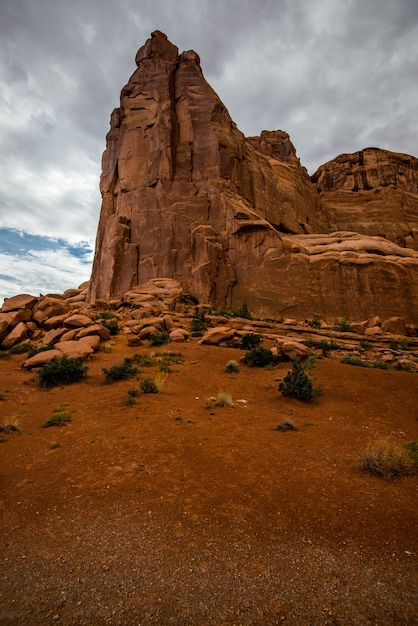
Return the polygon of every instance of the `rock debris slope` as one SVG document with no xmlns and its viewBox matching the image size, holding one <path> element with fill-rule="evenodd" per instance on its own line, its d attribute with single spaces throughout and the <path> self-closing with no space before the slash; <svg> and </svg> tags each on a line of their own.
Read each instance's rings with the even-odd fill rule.
<svg viewBox="0 0 418 626">
<path fill-rule="evenodd" d="M 103 200 L 88 298 L 90 303 L 122 296 L 127 291 L 156 277 L 178 279 L 183 289 L 221 309 L 239 308 L 245 301 L 252 312 L 261 317 L 304 317 L 316 314 L 326 319 L 403 316 L 409 323 L 418 325 L 418 159 L 373 148 L 351 155 L 343 155 L 320 167 L 312 179 L 300 163 L 288 135 L 282 131 L 263 131 L 260 137 L 246 138 L 236 126 L 222 102 L 204 78 L 197 53 L 190 51 L 180 53 L 164 34 L 156 30 L 136 55 L 137 69 L 121 92 L 120 107 L 113 111 L 102 164 L 101 191 Z"/>
</svg>

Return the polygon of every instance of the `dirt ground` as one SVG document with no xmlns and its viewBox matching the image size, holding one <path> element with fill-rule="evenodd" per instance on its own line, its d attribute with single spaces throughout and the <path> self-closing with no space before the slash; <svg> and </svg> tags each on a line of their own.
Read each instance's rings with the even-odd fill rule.
<svg viewBox="0 0 418 626">
<path fill-rule="evenodd" d="M 39 389 L 35 374 L 20 369 L 25 355 L 0 360 L 0 423 L 16 422 L 21 435 L 5 435 L 0 446 L 1 563 L 0 572 L 0 625 L 161 625 L 380 624 L 418 625 L 418 476 L 391 481 L 364 474 L 357 461 L 369 441 L 383 435 L 402 443 L 418 438 L 418 376 L 413 373 L 360 368 L 341 364 L 338 358 L 319 359 L 312 373 L 324 393 L 308 405 L 282 396 L 277 388 L 289 365 L 266 370 L 241 365 L 238 374 L 225 374 L 225 363 L 244 354 L 238 349 L 199 345 L 197 340 L 155 348 L 128 348 L 126 336 L 118 336 L 111 351 L 97 353 L 90 362 L 88 375 L 82 382 L 49 390 Z M 173 350 L 185 356 L 183 364 L 173 364 L 161 393 L 138 395 L 135 406 L 126 406 L 127 393 L 137 382 L 133 379 L 105 386 L 102 368 L 121 363 L 126 355 Z M 59 404 L 71 413 L 72 421 L 62 428 L 41 426 Z M 222 391 L 232 394 L 233 408 L 215 407 L 207 400 Z M 296 423 L 298 431 L 280 432 L 274 428 L 288 418 Z M 138 379 L 155 376 L 156 366 L 142 369 Z"/>
</svg>

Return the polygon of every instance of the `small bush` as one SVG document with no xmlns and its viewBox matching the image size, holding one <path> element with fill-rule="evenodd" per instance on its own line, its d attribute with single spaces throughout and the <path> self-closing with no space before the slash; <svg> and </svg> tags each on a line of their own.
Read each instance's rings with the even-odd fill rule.
<svg viewBox="0 0 418 626">
<path fill-rule="evenodd" d="M 408 350 L 408 345 L 406 341 L 407 340 L 402 340 L 396 341 L 398 340 L 393 340 L 389 342 L 389 347 L 391 350 L 398 351 L 404 351 Z"/>
<path fill-rule="evenodd" d="M 380 439 L 370 443 L 363 454 L 360 458 L 360 465 L 361 469 L 376 476 L 386 478 L 393 479 L 405 475 L 411 475 L 417 471 L 417 464 L 406 448 L 387 439 Z"/>
<path fill-rule="evenodd" d="M 152 367 L 154 364 L 154 360 L 153 355 L 142 354 L 135 354 L 132 358 L 133 361 L 141 366 L 146 367 Z"/>
<path fill-rule="evenodd" d="M 285 396 L 289 396 L 305 402 L 312 400 L 321 393 L 321 388 L 314 388 L 312 381 L 306 373 L 306 370 L 313 366 L 308 360 L 304 365 L 300 360 L 298 356 L 292 359 L 292 369 L 287 374 L 282 382 L 280 382 L 278 390 Z"/>
<path fill-rule="evenodd" d="M 251 367 L 265 367 L 273 364 L 278 360 L 269 349 L 260 346 L 249 351 L 245 354 L 244 361 Z"/>
<path fill-rule="evenodd" d="M 143 393 L 147 393 L 149 394 L 154 393 L 154 394 L 158 393 L 158 388 L 156 384 L 153 380 L 149 378 L 144 378 L 140 383 L 140 387 Z"/>
<path fill-rule="evenodd" d="M 30 343 L 20 343 L 12 347 L 8 350 L 9 355 L 15 355 L 27 353 L 31 350 L 32 346 Z"/>
<path fill-rule="evenodd" d="M 165 344 L 169 342 L 169 334 L 165 332 L 158 332 L 150 337 L 149 340 L 149 345 L 152 346 L 160 346 Z"/>
<path fill-rule="evenodd" d="M 258 333 L 246 333 L 242 336 L 241 341 L 240 348 L 243 350 L 250 350 L 257 347 L 260 343 L 262 338 L 262 335 Z"/>
<path fill-rule="evenodd" d="M 405 444 L 405 448 L 409 455 L 414 461 L 418 463 L 418 439 L 412 441 Z"/>
<path fill-rule="evenodd" d="M 333 350 L 339 350 L 340 346 L 333 341 L 329 342 L 325 340 L 318 340 L 308 339 L 303 342 L 307 347 L 318 349 L 322 351 L 323 356 L 328 356 L 328 353 Z"/>
<path fill-rule="evenodd" d="M 204 331 L 207 329 L 207 325 L 205 322 L 205 315 L 204 311 L 200 312 L 196 311 L 193 315 L 191 326 L 191 333 L 194 337 L 198 336 L 202 336 Z"/>
<path fill-rule="evenodd" d="M 334 328 L 338 331 L 341 332 L 354 332 L 354 330 L 351 326 L 349 320 L 346 318 L 342 318 Z"/>
<path fill-rule="evenodd" d="M 119 365 L 115 365 L 107 369 L 102 367 L 102 370 L 105 376 L 105 381 L 108 385 L 134 376 L 138 373 L 138 369 L 132 365 L 132 358 L 125 358 L 123 364 Z"/>
<path fill-rule="evenodd" d="M 385 362 L 381 361 L 377 361 L 373 363 L 373 368 L 378 369 L 386 370 L 389 369 L 389 365 Z"/>
<path fill-rule="evenodd" d="M 17 425 L 17 423 L 13 420 L 9 422 L 6 422 L 4 426 L 0 426 L 0 433 L 2 433 L 6 435 L 20 435 L 20 429 Z"/>
<path fill-rule="evenodd" d="M 239 365 L 235 360 L 231 360 L 226 364 L 225 368 L 225 372 L 228 373 L 239 373 L 240 371 Z"/>
<path fill-rule="evenodd" d="M 355 366 L 366 367 L 366 368 L 371 366 L 356 355 L 348 354 L 342 358 L 340 362 L 344 364 L 347 364 Z"/>
<path fill-rule="evenodd" d="M 129 394 L 128 394 L 125 401 L 125 405 L 129 407 L 132 407 L 136 405 L 136 398 L 133 396 Z"/>
<path fill-rule="evenodd" d="M 51 363 L 45 365 L 39 370 L 37 375 L 39 382 L 42 387 L 49 388 L 60 385 L 68 384 L 80 381 L 87 374 L 88 368 L 82 361 L 80 358 L 69 358 L 65 356 L 53 360 Z"/>
<path fill-rule="evenodd" d="M 112 320 L 106 321 L 106 320 L 101 322 L 102 325 L 106 328 L 107 328 L 111 336 L 116 336 L 119 332 L 120 329 L 116 320 Z"/>
<path fill-rule="evenodd" d="M 287 420 L 277 425 L 275 429 L 276 431 L 280 431 L 284 432 L 289 431 L 297 431 L 298 429 L 294 422 L 291 420 Z"/>
<path fill-rule="evenodd" d="M 51 443 L 50 449 L 52 450 L 56 449 L 60 447 L 60 444 L 58 443 L 53 443 L 52 445 Z"/>
<path fill-rule="evenodd" d="M 367 340 L 361 339 L 359 343 L 360 347 L 365 350 L 369 350 L 373 347 L 372 343 Z"/>
<path fill-rule="evenodd" d="M 217 397 L 217 403 L 216 401 L 217 406 L 224 407 L 232 407 L 233 402 L 232 401 L 232 397 L 229 393 L 221 392 L 220 392 Z"/>
<path fill-rule="evenodd" d="M 231 317 L 238 317 L 246 319 L 252 319 L 252 316 L 250 312 L 246 303 L 245 303 L 238 309 L 232 310 L 230 313 Z"/>
<path fill-rule="evenodd" d="M 66 423 L 71 422 L 71 416 L 69 412 L 65 411 L 55 412 L 44 422 L 43 427 L 44 428 L 56 426 L 57 427 L 63 427 Z"/>
<path fill-rule="evenodd" d="M 111 311 L 106 310 L 104 311 L 98 312 L 95 316 L 94 320 L 119 320 L 120 318 L 118 315 Z"/>
<path fill-rule="evenodd" d="M 320 320 L 315 318 L 316 319 L 309 320 L 307 321 L 307 325 L 315 329 L 320 329 L 321 327 L 321 322 Z"/>
</svg>

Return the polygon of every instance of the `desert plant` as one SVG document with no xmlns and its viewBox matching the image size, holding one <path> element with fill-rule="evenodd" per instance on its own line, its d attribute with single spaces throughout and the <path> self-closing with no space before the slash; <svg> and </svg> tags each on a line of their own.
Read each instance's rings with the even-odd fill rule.
<svg viewBox="0 0 418 626">
<path fill-rule="evenodd" d="M 275 430 L 284 432 L 289 431 L 297 431 L 298 429 L 294 422 L 291 420 L 284 420 L 286 421 L 282 422 L 276 426 Z"/>
<path fill-rule="evenodd" d="M 169 334 L 165 332 L 158 332 L 153 335 L 150 336 L 149 341 L 149 345 L 152 346 L 160 346 L 165 344 L 169 342 Z"/>
<path fill-rule="evenodd" d="M 138 369 L 132 365 L 132 358 L 125 358 L 123 363 L 120 365 L 116 365 L 112 366 L 108 369 L 102 367 L 102 370 L 105 376 L 105 381 L 108 385 L 134 376 L 138 373 Z"/>
<path fill-rule="evenodd" d="M 389 348 L 392 350 L 397 351 L 404 351 L 408 350 L 408 345 L 406 341 L 407 340 L 401 339 L 403 340 L 391 340 L 389 344 Z"/>
<path fill-rule="evenodd" d="M 207 330 L 207 326 L 205 322 L 205 311 L 199 312 L 200 311 L 195 311 L 192 318 L 191 327 L 191 333 L 194 337 L 203 335 L 203 331 Z"/>
<path fill-rule="evenodd" d="M 229 360 L 225 367 L 225 372 L 228 373 L 239 373 L 240 371 L 239 364 L 234 360 Z"/>
<path fill-rule="evenodd" d="M 340 362 L 344 364 L 347 364 L 355 366 L 366 367 L 370 367 L 370 364 L 364 361 L 359 357 L 355 355 L 351 354 L 347 354 L 342 358 Z"/>
<path fill-rule="evenodd" d="M 262 335 L 259 333 L 245 333 L 242 337 L 240 347 L 243 350 L 250 350 L 257 347 L 261 343 Z"/>
<path fill-rule="evenodd" d="M 260 346 L 249 351 L 245 353 L 244 361 L 251 367 L 265 367 L 273 364 L 278 360 L 269 349 Z"/>
<path fill-rule="evenodd" d="M 278 390 L 285 396 L 290 396 L 302 401 L 311 401 L 321 393 L 320 387 L 315 388 L 312 381 L 306 373 L 306 371 L 312 367 L 312 363 L 309 359 L 303 364 L 298 356 L 292 359 L 292 368 L 286 375 L 283 381 L 280 382 Z"/>
<path fill-rule="evenodd" d="M 162 389 L 168 377 L 168 372 L 159 371 L 155 374 L 154 381 L 156 388 L 157 386 L 157 390 L 159 393 Z"/>
<path fill-rule="evenodd" d="M 332 340 L 329 342 L 325 340 L 318 340 L 308 339 L 303 342 L 307 347 L 318 349 L 322 351 L 323 356 L 328 356 L 328 353 L 333 350 L 339 350 L 341 347 Z"/>
<path fill-rule="evenodd" d="M 321 322 L 319 319 L 315 318 L 316 319 L 308 320 L 306 324 L 312 328 L 319 329 L 321 328 Z"/>
<path fill-rule="evenodd" d="M 60 444 L 58 443 L 53 443 L 52 445 L 51 443 L 50 449 L 52 450 L 56 449 L 60 447 Z"/>
<path fill-rule="evenodd" d="M 412 363 L 408 362 L 399 362 L 395 364 L 394 369 L 398 371 L 412 372 L 413 370 L 413 368 Z"/>
<path fill-rule="evenodd" d="M 138 354 L 134 354 L 133 358 L 132 356 L 132 361 L 141 366 L 146 367 L 152 367 L 154 364 L 154 355 L 142 354 L 144 355 Z"/>
<path fill-rule="evenodd" d="M 246 319 L 252 319 L 252 316 L 250 312 L 246 303 L 245 303 L 238 309 L 231 310 L 230 315 L 232 317 L 238 317 Z"/>
<path fill-rule="evenodd" d="M 144 378 L 140 383 L 140 387 L 143 393 L 145 393 L 149 394 L 154 393 L 154 394 L 158 393 L 158 388 L 155 382 L 150 378 Z"/>
<path fill-rule="evenodd" d="M 9 349 L 9 355 L 15 355 L 27 353 L 31 350 L 32 346 L 30 343 L 20 343 L 15 345 Z"/>
<path fill-rule="evenodd" d="M 120 318 L 117 314 L 113 312 L 108 310 L 104 310 L 97 313 L 94 317 L 95 320 L 119 320 Z"/>
<path fill-rule="evenodd" d="M 408 453 L 414 461 L 418 463 L 418 439 L 412 441 L 405 444 L 405 449 L 406 449 Z"/>
<path fill-rule="evenodd" d="M 344 317 L 337 324 L 334 328 L 338 331 L 341 332 L 354 332 L 354 329 L 352 328 L 348 319 Z"/>
<path fill-rule="evenodd" d="M 381 361 L 377 361 L 373 363 L 373 368 L 378 369 L 386 370 L 389 369 L 389 365 L 385 362 Z"/>
<path fill-rule="evenodd" d="M 116 320 L 112 319 L 110 320 L 105 320 L 101 322 L 102 326 L 103 326 L 108 329 L 109 332 L 111 336 L 116 336 L 119 332 L 119 328 L 118 323 Z"/>
<path fill-rule="evenodd" d="M 49 388 L 60 385 L 68 384 L 80 381 L 87 374 L 88 368 L 80 358 L 70 358 L 63 356 L 52 361 L 52 362 L 45 365 L 39 370 L 37 374 L 39 382 L 42 387 Z"/>
<path fill-rule="evenodd" d="M 371 342 L 367 340 L 363 339 L 361 339 L 359 343 L 360 347 L 365 350 L 370 350 L 373 346 Z"/>
<path fill-rule="evenodd" d="M 136 405 L 136 398 L 133 396 L 128 394 L 125 400 L 125 405 L 129 407 L 132 407 Z"/>
<path fill-rule="evenodd" d="M 416 462 L 405 447 L 385 438 L 381 438 L 369 444 L 360 458 L 360 466 L 362 470 L 380 477 L 392 479 L 405 475 L 410 475 L 416 472 L 418 467 Z"/>
<path fill-rule="evenodd" d="M 50 344 L 43 344 L 39 346 L 32 346 L 28 352 L 28 357 L 30 358 L 34 356 L 39 353 L 50 350 L 54 348 L 54 344 L 48 343 Z"/>
<path fill-rule="evenodd" d="M 69 412 L 65 411 L 61 411 L 59 412 L 55 412 L 43 423 L 43 428 L 52 427 L 52 426 L 61 427 L 65 426 L 66 423 L 71 422 L 71 416 Z"/>
<path fill-rule="evenodd" d="M 13 416 L 5 418 L 4 425 L 0 427 L 0 433 L 2 433 L 6 435 L 19 435 L 20 433 L 20 429 L 18 426 L 18 421 L 16 416 Z"/>
<path fill-rule="evenodd" d="M 220 392 L 217 397 L 217 403 L 216 401 L 217 406 L 224 407 L 232 407 L 233 402 L 232 401 L 232 397 L 229 393 L 221 392 Z"/>
</svg>

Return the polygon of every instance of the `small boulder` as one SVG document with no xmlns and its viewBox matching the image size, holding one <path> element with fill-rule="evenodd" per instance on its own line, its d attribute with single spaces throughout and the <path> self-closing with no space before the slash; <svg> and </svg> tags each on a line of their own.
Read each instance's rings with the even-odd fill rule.
<svg viewBox="0 0 418 626">
<path fill-rule="evenodd" d="M 2 349 L 8 350 L 13 347 L 13 346 L 26 340 L 29 336 L 28 328 L 24 322 L 19 322 L 15 327 L 2 341 L 1 345 Z"/>
<path fill-rule="evenodd" d="M 65 328 L 54 328 L 49 331 L 44 335 L 43 339 L 43 343 L 46 344 L 54 344 L 58 342 L 63 336 L 67 331 Z"/>
<path fill-rule="evenodd" d="M 188 331 L 182 328 L 177 328 L 170 331 L 169 335 L 171 343 L 172 342 L 183 342 L 188 340 L 189 339 L 189 335 Z"/>
<path fill-rule="evenodd" d="M 207 332 L 198 343 L 202 344 L 213 345 L 218 345 L 233 338 L 236 332 L 235 329 L 228 326 L 216 326 L 218 327 L 210 328 Z"/>
<path fill-rule="evenodd" d="M 381 327 L 383 332 L 390 333 L 396 335 L 406 336 L 407 332 L 405 320 L 401 317 L 391 317 L 383 322 Z"/>
<path fill-rule="evenodd" d="M 310 352 L 307 346 L 296 341 L 277 339 L 276 345 L 280 353 L 287 358 L 291 359 L 297 357 L 304 359 L 309 356 Z"/>
</svg>

